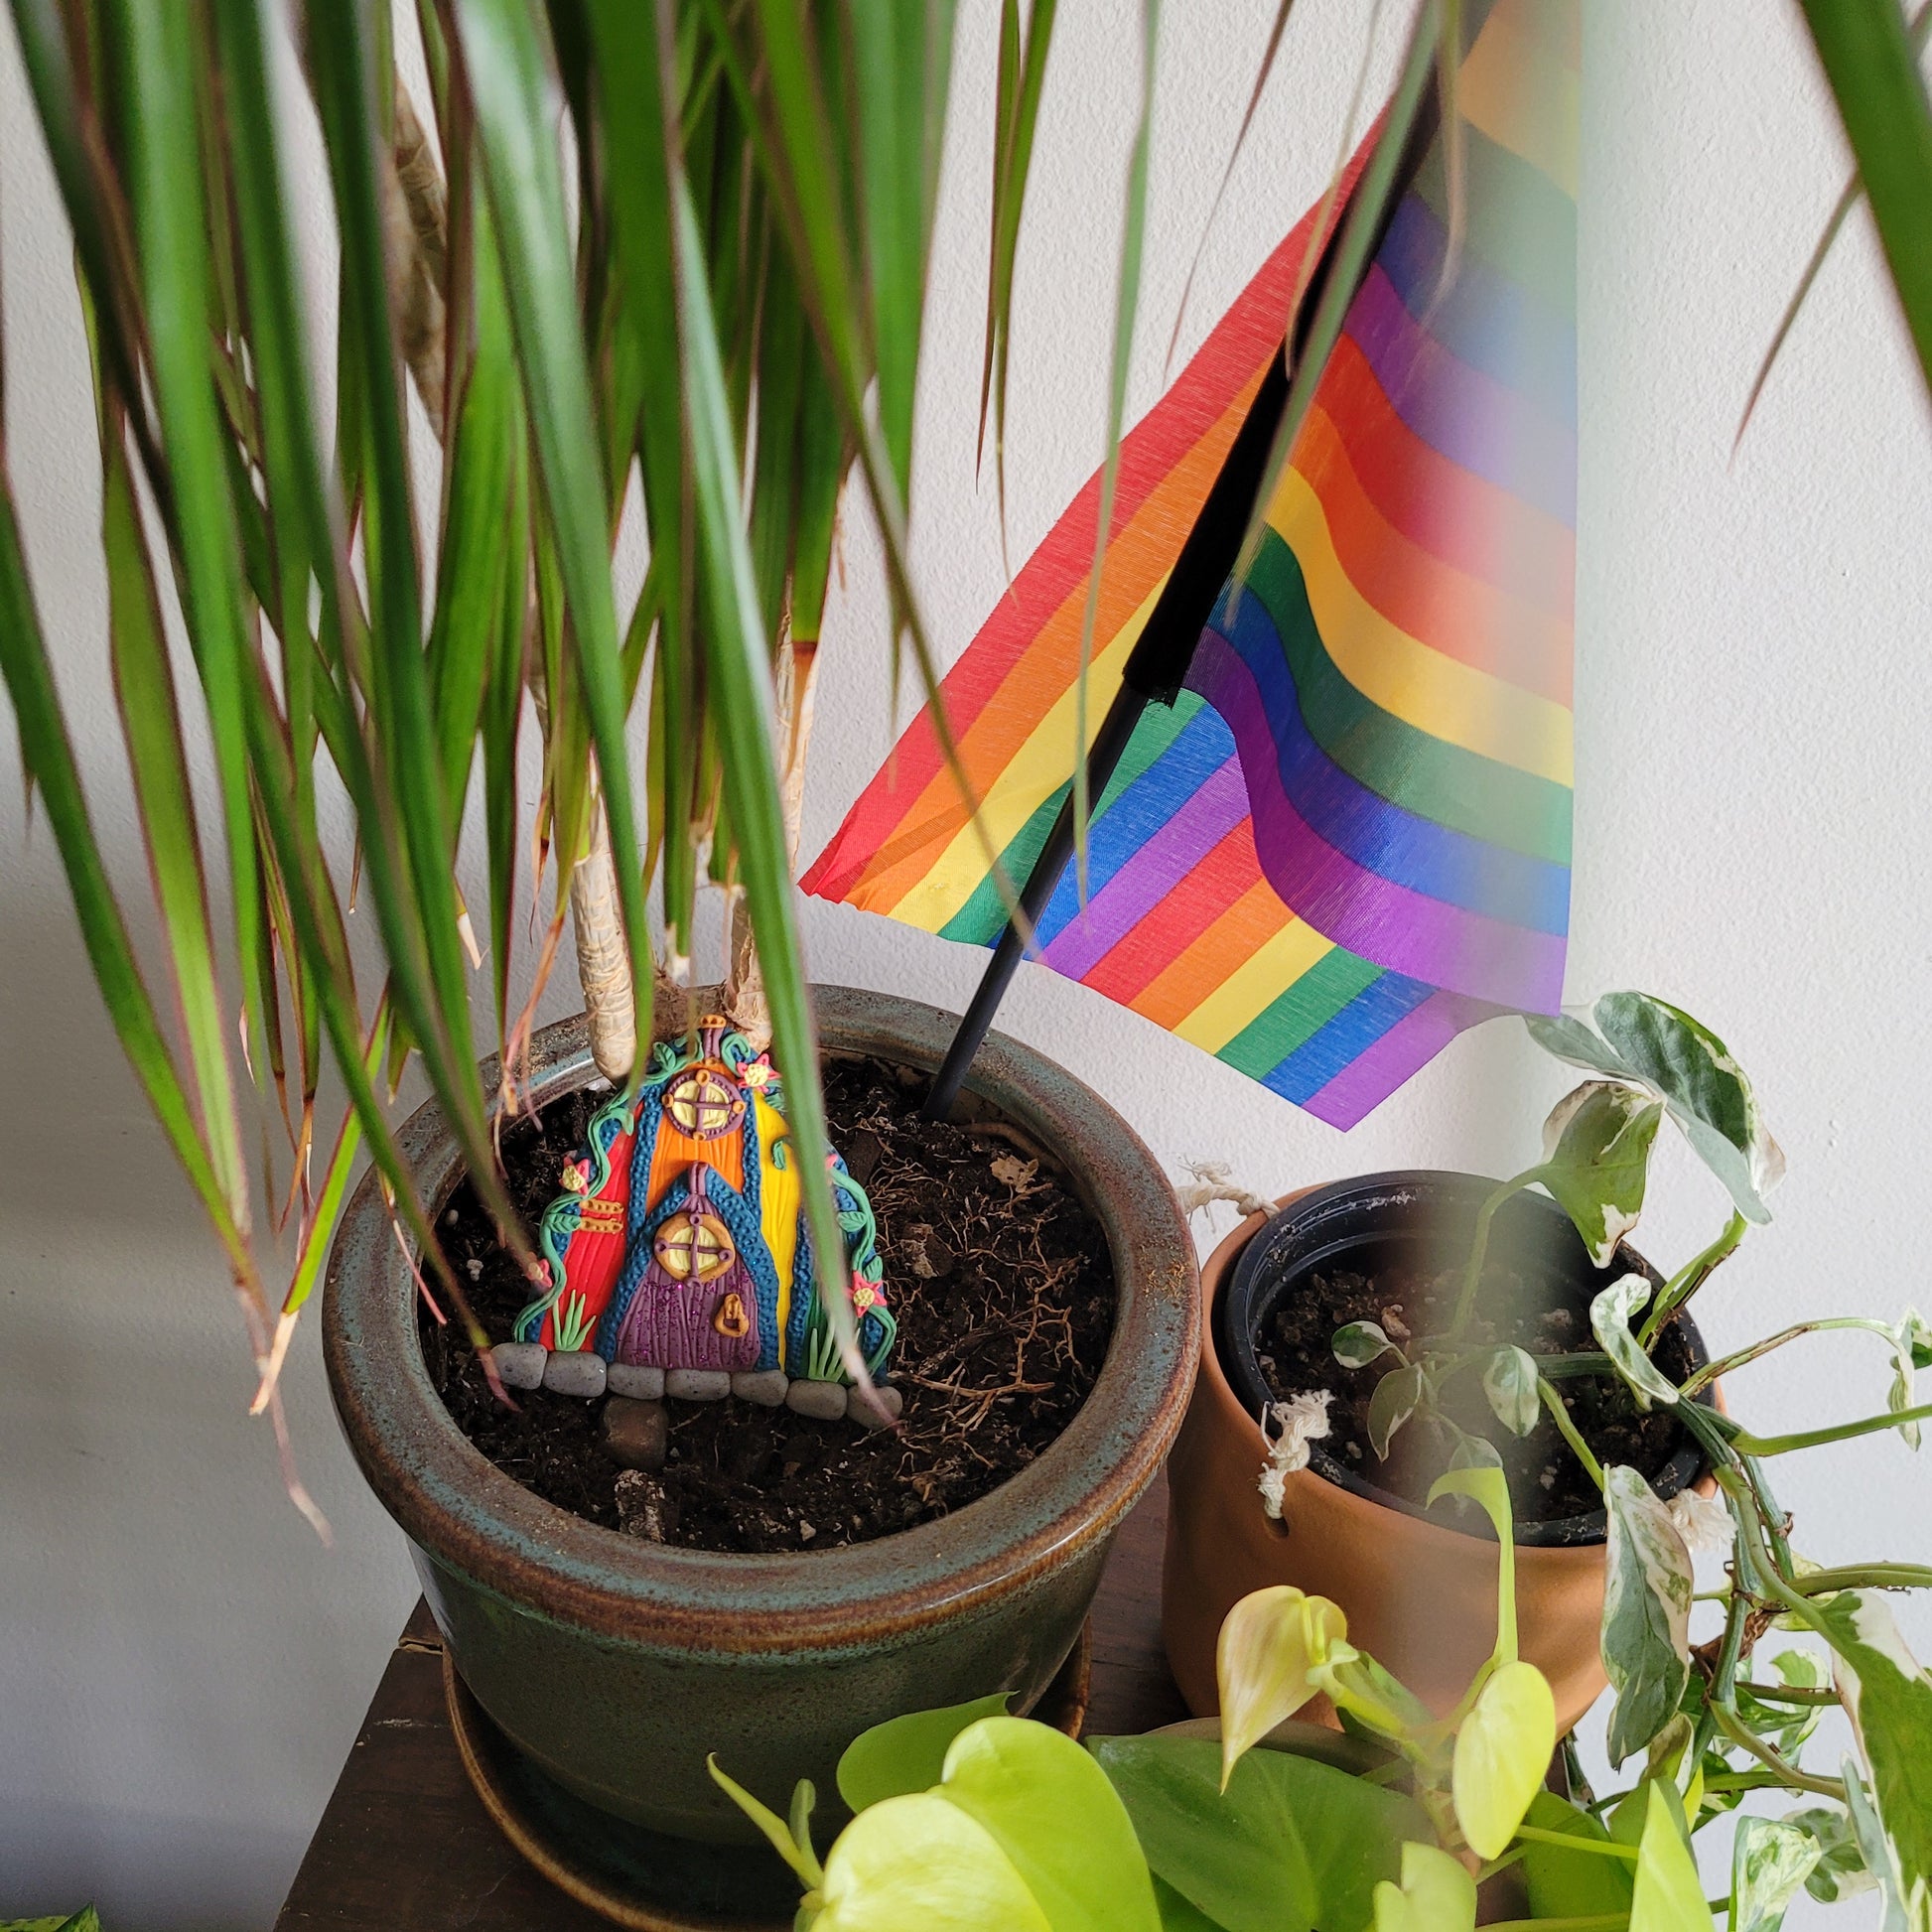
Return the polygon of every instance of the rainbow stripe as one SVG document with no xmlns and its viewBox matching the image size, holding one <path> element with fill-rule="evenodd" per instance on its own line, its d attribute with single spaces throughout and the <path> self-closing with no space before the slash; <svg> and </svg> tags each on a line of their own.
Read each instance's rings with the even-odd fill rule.
<svg viewBox="0 0 1932 1932">
<path fill-rule="evenodd" d="M 1038 926 L 1043 961 L 1231 1063 L 1324 1120 L 1350 1126 L 1466 1027 L 1503 1009 L 1557 1010 L 1569 909 L 1576 473 L 1575 246 L 1578 0 L 1497 0 L 1459 71 L 1464 179 L 1460 250 L 1446 277 L 1451 205 L 1441 137 L 1405 187 L 1271 503 L 1254 565 L 1222 593 L 1176 704 L 1148 708 L 1092 817 L 1086 906 L 1068 869 Z M 1080 632 L 1098 504 L 1097 475 L 1066 510 L 944 682 L 943 697 L 993 842 L 1013 878 L 1026 877 L 1067 792 L 1073 759 Z M 1126 440 L 1100 594 L 1087 715 L 1094 730 L 1281 338 L 1313 228 L 1311 213 L 1283 242 L 1162 401 Z M 925 714 L 913 723 L 803 882 L 807 890 L 972 943 L 992 944 L 1005 918 L 978 840 Z"/>
</svg>

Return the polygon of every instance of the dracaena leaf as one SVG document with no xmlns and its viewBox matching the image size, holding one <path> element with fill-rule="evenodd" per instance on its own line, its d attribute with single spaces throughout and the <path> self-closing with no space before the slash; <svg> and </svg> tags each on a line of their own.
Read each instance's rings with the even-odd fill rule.
<svg viewBox="0 0 1932 1932">
<path fill-rule="evenodd" d="M 1535 1666 L 1521 1660 L 1503 1666 L 1488 1678 L 1456 1733 L 1452 1758 L 1451 1791 L 1458 1824 L 1471 1848 L 1485 1860 L 1499 1857 L 1509 1844 L 1548 1771 L 1557 1736 L 1554 1698 L 1547 1680 Z"/>
<path fill-rule="evenodd" d="M 1307 1673 L 1324 1659 L 1331 1644 L 1346 1638 L 1346 1620 L 1339 1607 L 1322 1597 L 1311 1597 L 1292 1586 L 1274 1586 L 1248 1594 L 1235 1603 L 1224 1618 L 1217 1641 L 1216 1659 L 1222 1737 L 1222 1789 L 1242 1755 L 1270 1730 L 1294 1715 L 1315 1693 Z"/>
<path fill-rule="evenodd" d="M 1689 1677 L 1689 1617 L 1694 1586 L 1691 1556 L 1667 1509 L 1636 1470 L 1616 1463 L 1605 1469 L 1605 1500 L 1608 1519 L 1605 1591 L 1600 1634 L 1601 1660 L 1616 1697 L 1609 1727 L 1608 1748 L 1613 1765 L 1648 1744 L 1676 1715 Z"/>
<path fill-rule="evenodd" d="M 1544 1124 L 1544 1156 L 1536 1177 L 1569 1214 L 1596 1267 L 1608 1266 L 1623 1235 L 1638 1222 L 1644 1202 L 1650 1155 L 1663 1114 L 1663 1105 L 1627 1083 L 1600 1081 L 1584 1084 L 1558 1104 Z"/>
<path fill-rule="evenodd" d="M 1496 1349 L 1484 1364 L 1481 1376 L 1482 1389 L 1497 1420 L 1518 1437 L 1528 1437 L 1537 1425 L 1541 1411 L 1537 1369 L 1533 1358 L 1519 1346 L 1509 1345 Z"/>
<path fill-rule="evenodd" d="M 1609 1284 L 1594 1297 L 1590 1306 L 1591 1328 L 1598 1341 L 1630 1388 L 1640 1407 L 1648 1409 L 1654 1401 L 1674 1405 L 1680 1400 L 1678 1389 L 1660 1372 L 1639 1344 L 1631 1326 L 1632 1317 L 1646 1307 L 1653 1292 L 1650 1281 L 1632 1272 Z"/>
</svg>

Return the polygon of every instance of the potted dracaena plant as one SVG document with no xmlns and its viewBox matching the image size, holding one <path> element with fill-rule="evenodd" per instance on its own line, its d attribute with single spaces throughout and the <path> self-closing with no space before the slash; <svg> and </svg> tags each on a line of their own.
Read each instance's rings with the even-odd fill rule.
<svg viewBox="0 0 1932 1932">
<path fill-rule="evenodd" d="M 417 9 L 428 98 L 397 78 L 387 7 L 296 8 L 292 21 L 340 249 L 333 423 L 320 415 L 275 69 L 286 11 L 263 0 L 69 9 L 16 0 L 11 24 L 69 221 L 96 386 L 111 661 L 180 1036 L 151 992 L 84 801 L 8 478 L 0 502 L 0 668 L 116 1032 L 218 1236 L 248 1317 L 259 1409 L 273 1409 L 290 1336 L 327 1264 L 324 1350 L 336 1405 L 362 1469 L 408 1537 L 467 1704 L 555 1802 L 700 1840 L 746 1829 L 705 1774 L 698 1738 L 721 1724 L 775 1774 L 828 1773 L 851 1736 L 922 1693 L 1038 1695 L 1077 1639 L 1112 1529 L 1159 1467 L 1192 1377 L 1194 1259 L 1160 1168 L 1110 1109 L 1039 1055 L 993 1041 L 952 1123 L 911 1119 L 947 1032 L 930 1008 L 804 982 L 791 878 L 812 681 L 841 486 L 855 469 L 884 539 L 897 627 L 930 685 L 933 659 L 911 593 L 904 516 L 921 315 L 949 74 L 952 11 L 444 0 Z M 998 123 L 988 406 L 1002 408 L 1005 317 L 1051 13 L 1007 25 Z M 200 822 L 169 637 L 176 597 L 212 757 L 214 823 Z M 236 1029 L 249 1071 L 288 1132 L 282 1179 L 252 1200 Z M 698 885 L 730 895 L 729 959 L 717 989 L 688 988 Z M 513 967 L 522 850 L 553 874 L 554 903 L 521 997 Z M 531 1015 L 571 923 L 586 1017 L 537 1033 Z M 288 1293 L 268 1294 L 254 1229 L 266 1218 L 299 1231 Z M 518 805 L 518 753 L 534 730 L 543 761 L 535 815 Z M 433 1098 L 400 1126 L 388 1103 L 416 1063 Z M 357 893 L 381 940 L 374 968 L 348 942 Z M 331 1069 L 349 1101 L 332 1145 L 317 1127 Z M 648 568 L 624 569 L 625 502 L 648 530 Z M 354 849 L 325 836 L 338 781 L 354 816 Z M 477 882 L 461 866 L 471 796 L 480 797 Z M 650 718 L 648 760 L 631 769 L 631 712 Z M 664 944 L 654 964 L 645 895 L 661 891 Z"/>
<path fill-rule="evenodd" d="M 1356 1644 L 1341 1606 L 1284 1584 L 1257 1590 L 1231 1607 L 1216 1641 L 1220 1718 L 1079 1746 L 1050 1727 L 977 1705 L 901 1718 L 861 1736 L 839 1764 L 840 1794 L 856 1815 L 820 1862 L 810 1838 L 815 1792 L 800 1785 L 783 1821 L 714 1763 L 713 1774 L 758 1823 L 803 1891 L 797 1925 L 830 1932 L 888 1923 L 1035 1932 L 1466 1932 L 1478 1923 L 1561 1932 L 1684 1932 L 1723 1921 L 1730 1932 L 1775 1932 L 1801 1886 L 1825 1902 L 1876 1890 L 1887 1926 L 1922 1925 L 1932 1896 L 1932 1843 L 1920 1792 L 1932 1741 L 1932 1679 L 1904 1648 L 1883 1592 L 1932 1585 L 1932 1573 L 1881 1563 L 1826 1572 L 1796 1562 L 1762 1467 L 1766 1456 L 1875 1427 L 1914 1429 L 1910 1402 L 1903 1409 L 1802 1438 L 1756 1439 L 1715 1413 L 1702 1421 L 1719 1486 L 1705 1513 L 1735 1536 L 1717 1636 L 1689 1646 L 1690 1557 L 1672 1516 L 1625 1467 L 1605 1472 L 1617 1531 L 1601 1642 L 1619 1689 L 1610 1734 L 1613 1757 L 1642 1763 L 1620 1790 L 1591 1792 L 1546 1677 L 1518 1649 L 1519 1583 L 1507 1476 L 1479 1461 L 1444 1473 L 1428 1503 L 1479 1514 L 1495 1538 L 1489 1648 L 1451 1703 L 1438 1709 Z M 1727 1883 L 1709 1899 L 1696 1855 L 1699 1832 L 1735 1815 Z M 1803 1764 L 1804 1745 L 1830 1709 L 1849 1715 L 1856 1744 L 1829 1767 Z M 1632 1350 L 1615 1353 L 1632 1393 L 1682 1408 L 1695 1403 Z M 1823 1641 L 1756 1661 L 1774 1628 Z M 1317 1699 L 1340 1721 L 1340 1732 L 1295 1720 Z"/>
<path fill-rule="evenodd" d="M 566 1524 L 477 1454 L 443 1399 L 461 1378 L 530 1381 L 519 1415 L 623 1366 L 646 1407 L 654 1367 L 582 1297 L 587 1277 L 634 1306 L 630 1264 L 675 1285 L 725 1275 L 692 1374 L 856 1388 L 871 1419 L 891 1412 L 872 1180 L 833 1163 L 818 1048 L 871 1059 L 858 1098 L 938 1056 L 934 1022 L 891 1000 L 807 1000 L 787 875 L 839 487 L 855 466 L 883 537 L 897 622 L 930 691 L 935 664 L 911 589 L 904 520 L 924 278 L 949 71 L 951 8 L 629 6 L 611 0 L 424 0 L 427 116 L 395 80 L 386 8 L 295 10 L 340 248 L 333 438 L 320 420 L 271 70 L 282 15 L 259 0 L 73 10 L 10 0 L 24 68 L 72 235 L 97 394 L 112 661 L 179 1034 L 151 994 L 90 820 L 42 629 L 9 477 L 0 499 L 0 669 L 114 1029 L 218 1237 L 247 1314 L 263 1409 L 332 1241 L 329 1370 L 358 1456 L 416 1547 L 455 1656 L 552 1771 L 600 1804 L 700 1833 L 732 1822 L 688 1753 L 675 1700 L 656 1732 L 584 1721 L 584 1708 L 636 1710 L 699 1652 L 724 1658 L 700 1700 L 769 1745 L 769 1771 L 830 1756 L 912 1680 L 1035 1690 L 1078 1623 L 1108 1530 L 1159 1461 L 1190 1364 L 1192 1264 L 1144 1149 L 1089 1093 L 1032 1055 L 991 1047 L 968 1093 L 994 1140 L 985 1185 L 1098 1217 L 1067 1244 L 1107 1256 L 1116 1306 L 1094 1403 L 989 1507 L 907 1533 L 899 1562 L 762 1557 L 738 1568 L 669 1546 L 664 1497 L 632 1489 L 641 1540 Z M 1002 10 L 985 393 L 999 435 L 1017 235 L 1053 16 Z M 1922 315 L 1909 168 L 1877 168 L 1906 118 L 1876 85 L 1910 55 L 1809 9 L 1909 311 Z M 225 982 L 237 987 L 246 1061 L 292 1144 L 269 1215 L 300 1218 L 297 1268 L 278 1305 L 258 1262 Z M 587 1019 L 536 1036 L 511 971 L 516 857 L 527 829 L 557 888 L 533 979 L 542 986 L 571 912 Z M 665 1121 L 729 1141 L 716 1187 L 681 1165 L 662 1248 L 610 1183 Z M 176 598 L 208 730 L 217 825 L 199 826 L 167 638 Z M 725 985 L 700 1003 L 681 986 L 705 871 L 734 902 Z M 848 1656 L 862 1637 L 884 1672 L 769 1716 L 771 1672 Z M 479 765 L 486 878 L 473 911 L 455 880 L 466 803 Z M 477 1068 L 466 956 L 490 958 L 497 1058 Z M 638 587 L 612 563 L 634 470 L 651 556 Z M 535 819 L 521 817 L 513 778 L 528 697 L 544 756 Z M 1140 251 L 1124 250 L 1111 428 L 1117 436 Z M 317 797 L 339 778 L 356 823 L 355 861 L 327 843 Z M 383 955 L 358 977 L 345 916 L 358 876 Z M 501 1303 L 517 1356 L 480 1319 L 499 1238 L 516 1266 Z M 488 1232 L 488 1258 L 439 1239 L 460 1188 Z M 311 1162 L 326 1069 L 349 1096 L 329 1154 Z M 399 1130 L 385 1102 L 416 1060 L 435 1099 Z M 921 1219 L 910 1276 L 944 1281 L 959 1260 Z M 412 461 L 437 468 L 435 544 L 421 546 Z M 634 704 L 653 721 L 643 784 L 632 780 L 623 729 Z M 670 986 L 653 967 L 644 905 L 661 880 Z M 525 1132 L 552 1168 L 512 1181 L 497 1157 Z M 418 1279 L 441 1318 L 426 1358 L 411 1323 Z M 1147 172 L 1131 172 L 1128 234 L 1142 230 Z M 514 1114 L 570 1103 L 570 1120 L 511 1129 Z M 1423 54 L 1454 9 L 1429 6 L 1417 29 Z M 437 449 L 411 440 L 413 386 Z M 647 1418 L 626 1452 L 651 1461 Z M 1413 90 L 1386 125 L 1404 141 Z M 345 1207 L 363 1149 L 372 1174 Z"/>
</svg>

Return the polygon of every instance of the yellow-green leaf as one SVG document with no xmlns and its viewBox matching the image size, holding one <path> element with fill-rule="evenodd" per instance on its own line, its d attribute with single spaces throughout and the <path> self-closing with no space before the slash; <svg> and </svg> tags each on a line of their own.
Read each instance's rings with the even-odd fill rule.
<svg viewBox="0 0 1932 1932">
<path fill-rule="evenodd" d="M 1267 1732 L 1288 1719 L 1316 1693 L 1307 1672 L 1324 1659 L 1330 1644 L 1346 1637 L 1346 1619 L 1339 1607 L 1323 1597 L 1311 1597 L 1292 1586 L 1275 1586 L 1245 1595 L 1226 1614 L 1217 1639 L 1216 1660 L 1222 1734 L 1222 1789 L 1240 1757 Z"/>
<path fill-rule="evenodd" d="M 890 1798 L 858 1815 L 840 1836 L 828 1856 L 820 1894 L 824 1908 L 812 1922 L 814 1932 L 1054 1932 L 1053 1926 L 995 1838 L 971 1816 L 935 1792 Z"/>
<path fill-rule="evenodd" d="M 1470 1847 L 1485 1860 L 1499 1857 L 1508 1845 L 1547 1772 L 1557 1739 L 1554 1699 L 1548 1682 L 1534 1664 L 1518 1661 L 1504 1665 L 1489 1677 L 1456 1733 L 1452 1763 L 1452 1795 L 1458 1823 Z"/>
</svg>

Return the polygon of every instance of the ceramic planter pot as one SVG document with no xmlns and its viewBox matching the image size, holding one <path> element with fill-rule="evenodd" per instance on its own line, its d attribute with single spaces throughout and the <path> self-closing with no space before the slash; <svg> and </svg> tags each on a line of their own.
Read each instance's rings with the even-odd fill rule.
<svg viewBox="0 0 1932 1932">
<path fill-rule="evenodd" d="M 1250 1216 L 1219 1245 L 1202 1272 L 1203 1346 L 1195 1392 L 1170 1463 L 1171 1506 L 1164 1569 L 1164 1631 L 1171 1664 L 1190 1709 L 1203 1716 L 1216 1712 L 1215 1643 L 1227 1609 L 1252 1590 L 1285 1583 L 1331 1598 L 1345 1609 L 1350 1641 L 1388 1667 L 1439 1712 L 1450 1708 L 1494 1642 L 1497 1553 L 1493 1540 L 1462 1531 L 1363 1479 L 1315 1444 L 1310 1467 L 1288 1476 L 1281 1521 L 1266 1517 L 1255 1489 L 1264 1454 L 1256 1409 L 1235 1392 L 1237 1383 L 1253 1389 L 1253 1321 L 1264 1310 L 1250 1306 L 1232 1322 L 1232 1302 L 1252 1299 L 1255 1265 L 1237 1291 L 1235 1277 L 1259 1237 L 1281 1293 L 1317 1265 L 1360 1265 L 1393 1243 L 1424 1241 L 1446 1211 L 1472 1205 L 1493 1183 L 1453 1174 L 1379 1174 L 1286 1196 L 1274 1217 Z M 1521 1651 L 1552 1683 L 1560 1729 L 1568 1730 L 1605 1687 L 1597 1648 L 1605 1570 L 1603 1515 L 1519 1526 L 1515 1566 Z M 1645 1264 L 1625 1250 L 1612 1271 L 1594 1271 L 1562 1210 L 1538 1196 L 1524 1195 L 1521 1213 L 1555 1217 L 1546 1238 L 1575 1250 L 1561 1264 L 1581 1303 L 1615 1275 Z M 1685 1451 L 1657 1485 L 1666 1495 L 1699 1478 L 1701 1463 Z M 1696 1362 L 1705 1358 L 1696 1330 L 1685 1317 L 1679 1323 Z"/>
<path fill-rule="evenodd" d="M 428 1377 L 417 1341 L 414 1283 L 371 1178 L 353 1196 L 331 1258 L 323 1315 L 328 1376 L 342 1426 L 367 1480 L 405 1533 L 429 1602 L 463 1682 L 511 1742 L 574 1796 L 660 1833 L 728 1843 L 754 1836 L 705 1771 L 709 1751 L 756 1792 L 781 1804 L 800 1776 L 816 1782 L 826 1838 L 838 1820 L 834 1765 L 854 1735 L 895 1714 L 1009 1690 L 1023 1711 L 1040 1694 L 1079 1635 L 1115 1529 L 1152 1480 L 1179 1425 L 1194 1371 L 1200 1318 L 1194 1252 L 1159 1165 L 1125 1123 L 1084 1086 L 1041 1056 L 995 1034 L 979 1053 L 959 1117 L 1001 1117 L 1052 1153 L 1106 1233 L 1120 1298 L 1110 1349 L 1088 1400 L 1051 1448 L 997 1491 L 943 1519 L 872 1543 L 802 1555 L 729 1555 L 651 1544 L 592 1525 L 536 1497 L 487 1461 L 455 1427 Z M 930 1069 L 938 1064 L 956 1022 L 933 1008 L 854 989 L 818 988 L 815 1001 L 823 1049 Z M 401 1141 L 425 1198 L 439 1207 L 462 1176 L 458 1148 L 433 1104 L 406 1124 Z M 581 1020 L 539 1034 L 532 1054 L 535 1099 L 548 1102 L 596 1078 Z"/>
</svg>

